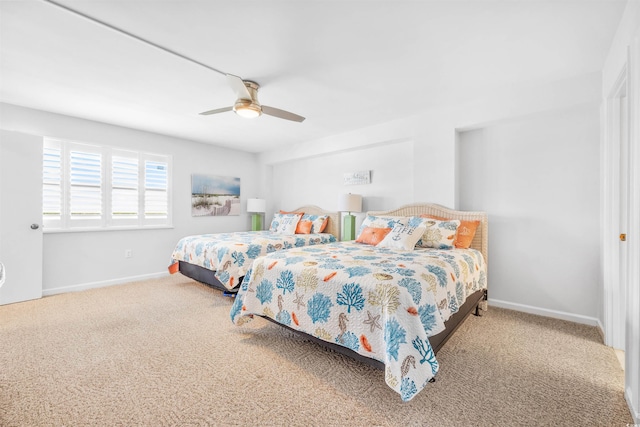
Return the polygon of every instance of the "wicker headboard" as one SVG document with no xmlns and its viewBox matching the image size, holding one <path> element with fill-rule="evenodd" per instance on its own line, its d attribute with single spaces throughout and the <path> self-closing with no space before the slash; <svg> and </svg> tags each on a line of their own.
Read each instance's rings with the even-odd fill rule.
<svg viewBox="0 0 640 427">
<path fill-rule="evenodd" d="M 302 206 L 294 210 L 287 212 L 302 212 L 306 214 L 313 215 L 328 215 L 329 219 L 326 227 L 323 233 L 329 233 L 335 236 L 338 241 L 340 240 L 340 217 L 338 212 L 332 212 L 324 210 L 314 205 L 309 205 L 305 206 Z"/>
<path fill-rule="evenodd" d="M 488 266 L 488 218 L 486 212 L 459 211 L 453 210 L 437 204 L 418 203 L 416 204 L 406 205 L 396 209 L 387 211 L 371 211 L 367 213 L 373 215 L 396 216 L 417 216 L 425 214 L 460 220 L 480 220 L 481 222 L 476 231 L 471 247 L 480 251 L 484 257 L 485 261 Z"/>
</svg>

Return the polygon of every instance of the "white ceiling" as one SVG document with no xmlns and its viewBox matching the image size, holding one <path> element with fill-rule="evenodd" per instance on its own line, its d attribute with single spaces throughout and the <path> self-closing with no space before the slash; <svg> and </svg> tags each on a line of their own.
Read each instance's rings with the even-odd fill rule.
<svg viewBox="0 0 640 427">
<path fill-rule="evenodd" d="M 223 72 L 259 82 L 261 103 L 307 117 L 303 124 L 265 116 L 244 120 L 232 112 L 200 117 L 199 112 L 232 105 L 236 98 L 224 75 L 145 43 L 44 0 L 0 1 L 0 101 L 257 153 L 337 134 L 414 114 L 422 110 L 465 101 L 520 84 L 546 83 L 601 70 L 627 0 L 595 0 L 409 1 L 403 0 L 241 1 L 152 0 L 104 1 L 54 0 L 62 5 Z"/>
</svg>

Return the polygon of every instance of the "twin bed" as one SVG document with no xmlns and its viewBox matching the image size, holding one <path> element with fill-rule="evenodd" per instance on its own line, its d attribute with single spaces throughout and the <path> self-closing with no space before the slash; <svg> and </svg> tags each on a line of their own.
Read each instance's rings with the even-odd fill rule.
<svg viewBox="0 0 640 427">
<path fill-rule="evenodd" d="M 386 383 L 406 401 L 411 399 L 433 379 L 439 367 L 435 354 L 468 315 L 479 307 L 486 298 L 488 247 L 488 226 L 486 213 L 457 211 L 433 204 L 414 204 L 390 211 L 369 212 L 359 234 L 361 238 L 369 233 L 373 236 L 380 232 L 388 234 L 391 239 L 383 238 L 384 242 L 331 242 L 318 245 L 301 245 L 254 258 L 246 270 L 230 313 L 233 323 L 243 325 L 257 315 L 304 335 L 309 339 L 354 358 L 384 370 Z M 461 224 L 475 224 L 475 232 L 466 244 L 456 247 L 463 229 Z M 423 236 L 416 244 L 410 235 Z M 410 242 L 408 247 L 401 248 L 406 241 Z"/>
<path fill-rule="evenodd" d="M 179 272 L 188 277 L 228 293 L 236 293 L 242 279 L 256 258 L 275 251 L 311 245 L 316 245 L 334 242 L 339 239 L 339 213 L 326 211 L 316 206 L 304 206 L 291 212 L 303 214 L 312 217 L 327 217 L 327 223 L 322 233 L 296 234 L 285 234 L 273 231 L 260 231 L 225 233 L 195 235 L 182 238 L 177 244 L 171 256 L 171 264 L 168 270 L 172 273 Z"/>
</svg>

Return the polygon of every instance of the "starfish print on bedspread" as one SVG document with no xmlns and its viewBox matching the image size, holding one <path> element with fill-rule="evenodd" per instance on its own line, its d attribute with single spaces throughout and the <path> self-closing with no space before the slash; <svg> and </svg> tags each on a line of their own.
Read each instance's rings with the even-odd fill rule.
<svg viewBox="0 0 640 427">
<path fill-rule="evenodd" d="M 299 295 L 296 291 L 296 297 L 293 302 L 296 304 L 297 304 L 297 308 L 299 311 L 301 306 L 305 307 L 306 305 L 303 300 L 304 296 L 304 293 L 303 295 Z"/>
<path fill-rule="evenodd" d="M 371 332 L 374 332 L 375 328 L 382 329 L 380 323 L 379 324 L 380 315 L 373 316 L 369 311 L 367 311 L 368 319 L 363 322 L 365 324 L 369 324 Z"/>
</svg>

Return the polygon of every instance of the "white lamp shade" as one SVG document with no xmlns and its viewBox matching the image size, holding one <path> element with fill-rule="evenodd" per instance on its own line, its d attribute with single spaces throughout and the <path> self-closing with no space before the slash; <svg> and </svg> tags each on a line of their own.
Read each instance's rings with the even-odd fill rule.
<svg viewBox="0 0 640 427">
<path fill-rule="evenodd" d="M 263 199 L 251 198 L 247 200 L 247 212 L 258 213 L 264 213 L 266 210 L 266 201 Z"/>
<path fill-rule="evenodd" d="M 349 212 L 362 212 L 362 196 L 360 195 L 348 193 L 349 194 L 344 194 L 340 195 L 338 206 L 338 211 Z"/>
</svg>

